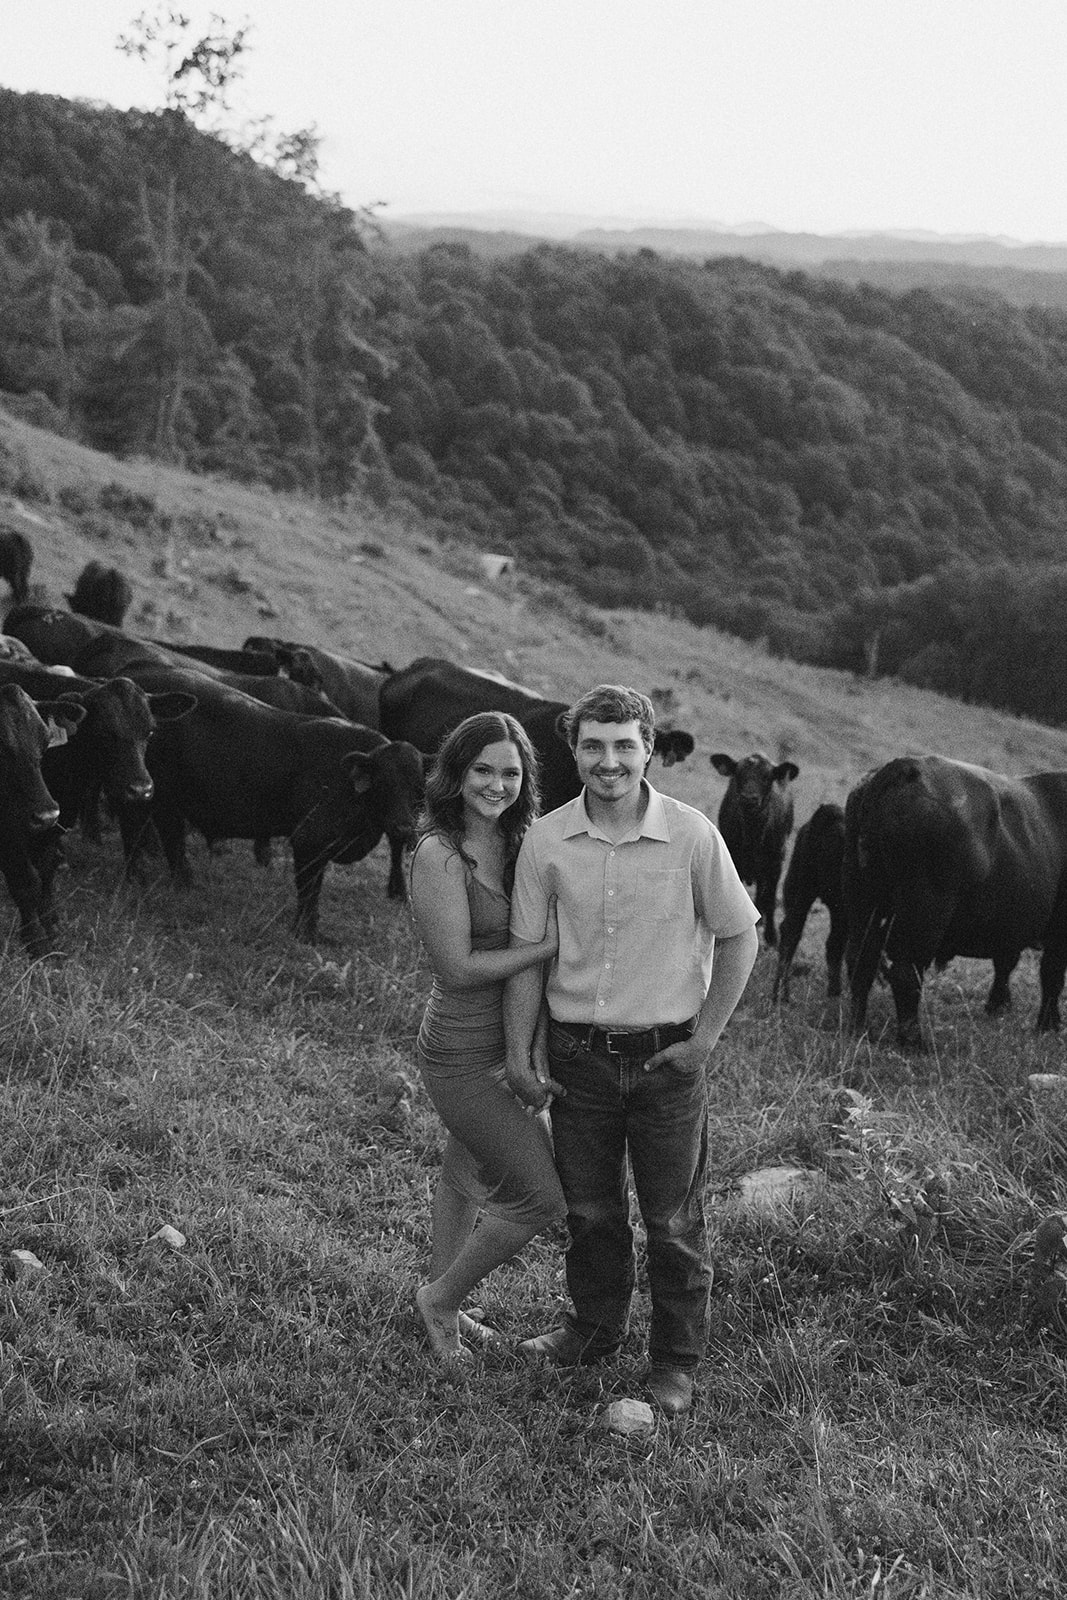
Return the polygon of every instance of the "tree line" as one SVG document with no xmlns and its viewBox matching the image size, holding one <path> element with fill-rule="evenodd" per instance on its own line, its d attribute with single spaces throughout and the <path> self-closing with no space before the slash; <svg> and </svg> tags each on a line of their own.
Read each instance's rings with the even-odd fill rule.
<svg viewBox="0 0 1067 1600">
<path fill-rule="evenodd" d="M 794 657 L 905 677 L 1062 722 L 1067 703 L 1048 673 L 1007 670 L 1004 630 L 1033 641 L 1031 661 L 1052 659 L 1067 503 L 1067 312 L 948 284 L 899 293 L 731 259 L 661 260 L 649 251 L 612 258 L 547 244 L 491 260 L 455 244 L 402 254 L 377 237 L 370 218 L 317 191 L 291 149 L 266 160 L 199 129 L 181 105 L 149 113 L 0 91 L 0 390 L 36 420 L 116 454 L 143 453 L 318 496 L 404 495 L 444 532 L 514 556 L 601 604 L 643 604 L 715 624 Z"/>
</svg>

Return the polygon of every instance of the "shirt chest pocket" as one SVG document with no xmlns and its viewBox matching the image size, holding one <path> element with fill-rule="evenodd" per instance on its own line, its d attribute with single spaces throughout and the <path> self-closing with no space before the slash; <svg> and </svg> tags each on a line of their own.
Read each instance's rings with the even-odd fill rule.
<svg viewBox="0 0 1067 1600">
<path fill-rule="evenodd" d="M 639 920 L 661 922 L 691 914 L 691 897 L 689 887 L 689 872 L 685 869 L 658 870 L 649 868 L 639 871 L 636 886 L 635 916 Z"/>
</svg>

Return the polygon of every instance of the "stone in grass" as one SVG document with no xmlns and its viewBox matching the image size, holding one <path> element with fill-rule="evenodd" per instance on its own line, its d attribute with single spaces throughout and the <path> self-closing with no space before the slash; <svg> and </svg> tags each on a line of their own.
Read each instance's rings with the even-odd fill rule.
<svg viewBox="0 0 1067 1600">
<path fill-rule="evenodd" d="M 650 1405 L 642 1401 L 627 1398 L 611 1402 L 598 1417 L 598 1426 L 602 1431 L 627 1436 L 641 1435 L 652 1430 L 655 1423 L 654 1413 Z"/>
<path fill-rule="evenodd" d="M 15 1249 L 10 1252 L 10 1259 L 17 1277 L 24 1278 L 46 1273 L 47 1269 L 42 1261 L 31 1251 L 27 1249 Z"/>
<path fill-rule="evenodd" d="M 182 1249 L 187 1242 L 185 1235 L 175 1228 L 165 1224 L 159 1228 L 152 1237 L 157 1240 L 176 1250 Z"/>
<path fill-rule="evenodd" d="M 797 1166 L 780 1165 L 766 1167 L 744 1174 L 738 1182 L 737 1193 L 743 1205 L 754 1208 L 772 1209 L 777 1206 L 786 1206 L 796 1198 L 811 1191 L 818 1183 L 820 1174 Z"/>
</svg>

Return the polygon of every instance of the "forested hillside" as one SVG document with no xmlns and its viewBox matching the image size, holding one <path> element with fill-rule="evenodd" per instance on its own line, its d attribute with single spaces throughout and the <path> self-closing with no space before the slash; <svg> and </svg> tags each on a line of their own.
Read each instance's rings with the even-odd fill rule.
<svg viewBox="0 0 1067 1600">
<path fill-rule="evenodd" d="M 965 288 L 894 292 L 728 259 L 665 262 L 647 251 L 614 258 L 548 245 L 488 260 L 459 244 L 403 254 L 377 238 L 367 219 L 314 192 L 283 163 L 265 164 L 197 131 L 179 112 L 140 113 L 0 91 L 0 391 L 28 418 L 98 446 L 337 498 L 364 487 L 381 500 L 406 496 L 445 529 L 566 581 L 590 601 L 658 606 L 768 642 L 781 654 L 904 677 L 1055 721 L 1067 721 L 1067 691 L 1047 665 L 1063 659 L 1067 540 L 1067 312 Z"/>
</svg>

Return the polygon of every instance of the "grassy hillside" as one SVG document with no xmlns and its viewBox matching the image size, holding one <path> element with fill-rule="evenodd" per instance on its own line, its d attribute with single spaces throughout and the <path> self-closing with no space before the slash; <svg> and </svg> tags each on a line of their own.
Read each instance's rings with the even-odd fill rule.
<svg viewBox="0 0 1067 1600">
<path fill-rule="evenodd" d="M 1056 1102 L 1034 1100 L 1027 1075 L 1062 1067 L 1062 1041 L 1035 1035 L 1032 967 L 1017 980 L 1017 1012 L 992 1024 L 980 1012 L 988 968 L 956 962 L 929 988 L 930 1057 L 906 1059 L 878 1036 L 890 1008 L 876 996 L 870 1041 L 845 1038 L 819 969 L 824 920 L 812 917 L 790 1008 L 769 1005 L 771 961 L 763 955 L 709 1074 L 716 1286 L 711 1349 L 691 1416 L 627 1440 L 601 1430 L 607 1402 L 641 1393 L 647 1306 L 639 1292 L 630 1335 L 617 1361 L 568 1374 L 530 1369 L 505 1350 L 452 1375 L 431 1367 L 411 1300 L 424 1269 L 441 1131 L 415 1078 L 413 1043 L 428 983 L 406 910 L 384 898 L 385 854 L 327 876 L 320 948 L 293 943 L 287 874 L 257 869 L 245 844 L 216 859 L 194 850 L 195 888 L 122 889 L 114 838 L 73 842 L 60 893 L 68 959 L 30 967 L 14 941 L 0 952 L 0 1590 L 40 1600 L 400 1600 L 661 1600 L 1056 1596 L 1067 1586 L 1066 1343 L 1054 1290 L 1034 1298 L 1035 1228 L 1067 1207 L 1067 1136 Z M 487 586 L 469 550 L 441 548 L 416 525 L 366 505 L 342 514 L 137 463 L 117 464 L 0 417 L 1 520 L 31 533 L 38 579 L 60 595 L 90 554 L 129 571 L 144 631 L 230 643 L 263 628 L 399 663 L 429 649 L 495 668 L 560 696 L 609 676 L 671 694 L 699 745 L 694 759 L 657 776 L 675 793 L 713 809 L 722 790 L 706 755 L 761 744 L 799 761 L 799 818 L 873 762 L 905 749 L 936 748 L 1011 770 L 1067 764 L 1067 734 L 776 661 L 712 633 L 638 612 L 599 613 L 519 574 Z M 550 1325 L 564 1295 L 558 1232 L 486 1286 L 485 1312 L 510 1341 Z M 763 1206 L 746 1197 L 745 1175 L 788 1163 L 807 1173 L 796 1193 Z"/>
<path fill-rule="evenodd" d="M 473 666 L 498 670 L 549 697 L 565 699 L 597 681 L 628 681 L 670 703 L 670 716 L 697 737 L 696 757 L 669 772 L 656 768 L 664 789 L 713 812 L 726 785 L 708 766 L 707 755 L 722 748 L 738 756 L 754 748 L 795 759 L 802 771 L 795 788 L 800 821 L 822 800 L 841 799 L 866 769 L 905 751 L 936 751 L 1013 773 L 1067 765 L 1067 733 L 902 686 L 786 662 L 716 630 L 642 610 L 602 611 L 518 570 L 487 583 L 471 546 L 438 542 L 409 510 L 391 512 L 364 501 L 343 512 L 293 497 L 196 476 L 152 462 L 119 462 L 0 413 L 0 522 L 24 530 L 35 547 L 34 581 L 60 601 L 88 558 L 116 565 L 129 575 L 136 595 L 126 625 L 148 636 L 235 645 L 252 632 L 268 632 L 400 667 L 420 654 L 440 654 Z"/>
</svg>

